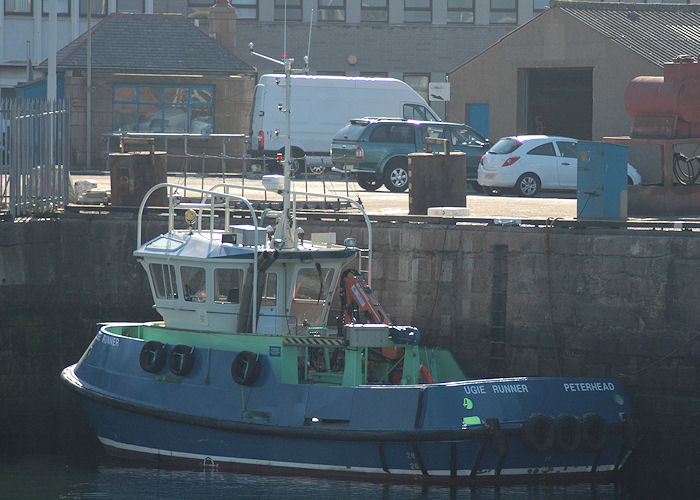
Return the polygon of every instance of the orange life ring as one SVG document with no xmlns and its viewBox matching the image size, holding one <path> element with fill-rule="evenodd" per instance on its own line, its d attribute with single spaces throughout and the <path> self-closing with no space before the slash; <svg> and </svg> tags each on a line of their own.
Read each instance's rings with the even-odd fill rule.
<svg viewBox="0 0 700 500">
<path fill-rule="evenodd" d="M 418 381 L 419 383 L 432 384 L 434 383 L 434 379 L 426 365 L 421 365 L 420 368 Z"/>
</svg>

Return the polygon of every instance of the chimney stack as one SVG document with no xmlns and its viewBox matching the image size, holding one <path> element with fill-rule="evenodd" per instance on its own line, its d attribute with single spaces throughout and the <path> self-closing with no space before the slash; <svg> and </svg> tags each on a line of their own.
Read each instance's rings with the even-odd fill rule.
<svg viewBox="0 0 700 500">
<path fill-rule="evenodd" d="M 215 4 L 209 8 L 209 31 L 210 37 L 214 38 L 219 44 L 233 54 L 235 54 L 236 46 L 236 26 L 237 14 L 235 8 L 230 4 L 228 0 L 216 0 Z"/>
</svg>

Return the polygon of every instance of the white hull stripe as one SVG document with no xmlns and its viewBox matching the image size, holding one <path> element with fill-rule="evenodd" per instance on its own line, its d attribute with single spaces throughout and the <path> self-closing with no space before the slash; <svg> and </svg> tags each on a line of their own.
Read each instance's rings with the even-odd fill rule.
<svg viewBox="0 0 700 500">
<path fill-rule="evenodd" d="M 219 462 L 260 466 L 301 469 L 380 474 L 387 474 L 382 468 L 340 466 L 254 459 L 207 455 L 165 450 L 118 442 L 98 435 L 99 441 L 105 446 L 127 451 L 174 458 L 197 460 L 207 464 Z M 500 475 L 521 475 L 525 476 L 567 473 L 591 473 L 591 466 L 581 466 L 567 467 L 557 467 L 537 469 L 529 468 L 518 468 L 502 469 Z M 388 469 L 392 475 L 419 475 L 416 470 L 404 469 Z M 450 470 L 427 470 L 429 476 L 450 476 Z M 609 472 L 615 469 L 614 465 L 600 465 L 596 468 L 596 472 Z M 495 469 L 485 469 L 477 472 L 476 476 L 495 476 Z M 456 470 L 458 476 L 467 476 L 471 474 L 471 470 L 467 469 Z"/>
</svg>

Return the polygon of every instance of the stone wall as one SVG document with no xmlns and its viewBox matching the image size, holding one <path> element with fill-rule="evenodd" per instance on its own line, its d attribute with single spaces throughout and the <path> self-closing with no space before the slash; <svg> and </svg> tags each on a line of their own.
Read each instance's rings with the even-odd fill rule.
<svg viewBox="0 0 700 500">
<path fill-rule="evenodd" d="M 373 290 L 395 323 L 419 326 L 427 343 L 450 347 L 469 377 L 508 376 L 584 376 L 621 378 L 641 423 L 641 450 L 659 455 L 654 461 L 669 457 L 687 464 L 698 463 L 700 408 L 700 310 L 697 305 L 697 286 L 700 276 L 700 239 L 697 232 L 607 229 L 520 228 L 512 226 L 411 224 L 398 222 L 375 224 Z M 27 452 L 64 450 L 77 434 L 88 435 L 87 428 L 73 425 L 75 417 L 81 422 L 73 397 L 59 384 L 59 370 L 77 360 L 94 335 L 97 321 L 156 319 L 144 272 L 134 259 L 136 224 L 134 211 L 127 209 L 110 214 L 63 214 L 60 218 L 0 224 L 0 422 L 0 448 L 8 457 Z M 364 225 L 354 219 L 320 223 L 310 219 L 300 223 L 309 238 L 312 232 L 336 231 L 338 241 L 354 236 L 362 247 L 367 241 Z M 145 239 L 165 231 L 166 217 L 154 214 L 144 225 Z"/>
</svg>

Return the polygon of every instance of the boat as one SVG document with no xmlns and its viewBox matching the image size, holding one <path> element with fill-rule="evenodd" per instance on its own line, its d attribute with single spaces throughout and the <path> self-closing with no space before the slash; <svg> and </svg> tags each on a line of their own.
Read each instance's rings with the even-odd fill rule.
<svg viewBox="0 0 700 500">
<path fill-rule="evenodd" d="M 337 243 L 332 233 L 306 235 L 296 221 L 296 197 L 330 195 L 292 191 L 289 177 L 291 157 L 287 148 L 283 175 L 264 176 L 263 188 L 282 197 L 280 209 L 256 209 L 253 202 L 227 183 L 203 190 L 167 183 L 154 186 L 145 194 L 138 211 L 135 257 L 146 272 L 159 321 L 100 323 L 94 338 L 78 362 L 62 370 L 61 378 L 77 395 L 98 438 L 109 456 L 154 466 L 364 478 L 369 480 L 462 483 L 546 480 L 579 481 L 609 477 L 621 469 L 634 447 L 634 420 L 621 382 L 606 378 L 531 377 L 468 379 L 449 350 L 427 344 L 416 326 L 395 324 L 372 291 L 372 223 L 359 202 L 344 198 L 362 212 L 367 228 L 365 249 L 352 237 Z M 144 216 L 148 198 L 159 189 L 167 190 L 168 232 L 145 239 Z M 199 201 L 182 197 L 185 192 L 199 195 Z"/>
<path fill-rule="evenodd" d="M 231 194 L 229 185 L 199 191 L 205 202 L 183 202 L 179 193 L 194 189 L 167 183 L 152 187 L 142 202 L 138 212 L 136 258 L 147 272 L 155 308 L 163 320 L 143 323 L 117 322 L 102 324 L 79 362 L 62 370 L 62 379 L 77 393 L 99 440 L 109 455 L 164 466 L 314 474 L 434 481 L 527 480 L 550 477 L 578 479 L 618 472 L 633 449 L 634 431 L 629 402 L 619 380 L 595 378 L 539 378 L 467 379 L 449 350 L 424 344 L 418 327 L 394 324 L 371 290 L 370 255 L 349 238 L 336 245 L 328 233 L 306 239 L 287 212 L 266 209 L 260 218 L 249 199 Z M 142 243 L 144 208 L 149 195 L 160 188 L 168 190 L 168 231 Z M 248 206 L 250 224 L 231 224 L 235 206 Z M 283 176 L 266 176 L 263 183 L 273 192 L 285 192 Z M 368 242 L 372 227 L 366 214 Z M 341 304 L 333 316 L 334 298 Z M 264 226 L 273 216 L 277 224 Z"/>
</svg>

